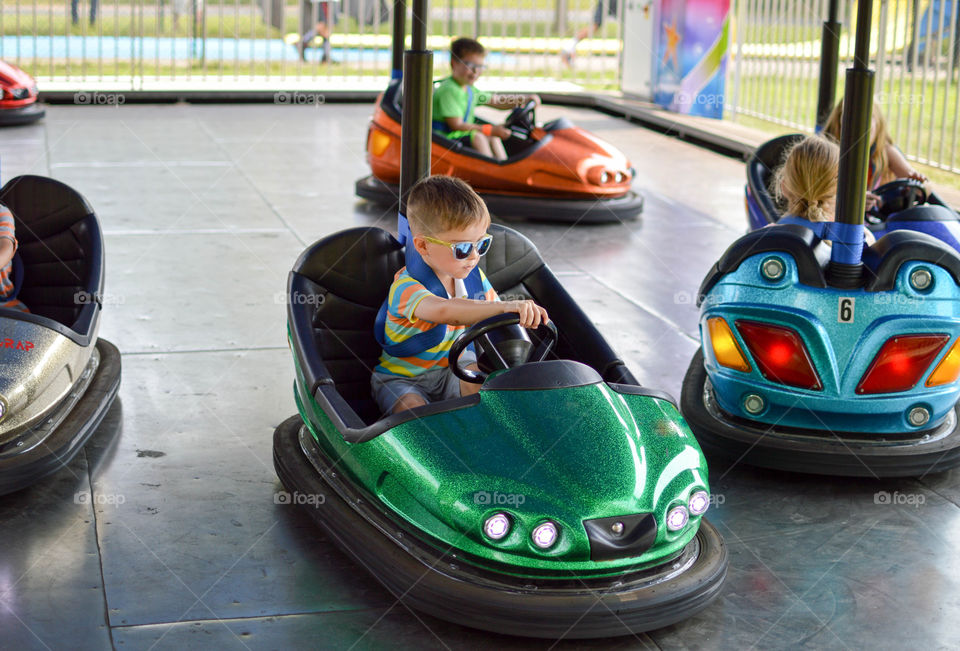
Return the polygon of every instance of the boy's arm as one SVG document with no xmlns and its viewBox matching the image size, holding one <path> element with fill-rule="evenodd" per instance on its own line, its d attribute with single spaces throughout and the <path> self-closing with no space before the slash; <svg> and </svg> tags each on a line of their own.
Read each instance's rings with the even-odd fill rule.
<svg viewBox="0 0 960 651">
<path fill-rule="evenodd" d="M 15 253 L 16 248 L 13 240 L 6 236 L 0 236 L 0 267 L 6 266 L 12 259 Z"/>
<path fill-rule="evenodd" d="M 13 217 L 11 212 L 4 206 L 0 204 L 0 267 L 7 265 L 12 260 L 17 248 L 17 242 L 15 236 L 15 230 Z"/>
<path fill-rule="evenodd" d="M 448 127 L 452 131 L 482 131 L 484 125 L 473 123 L 464 122 L 461 118 L 455 117 L 448 117 L 444 119 Z M 512 132 L 501 125 L 488 125 L 491 127 L 489 136 L 490 135 L 503 139 L 509 138 Z"/>
<path fill-rule="evenodd" d="M 483 301 L 461 298 L 446 299 L 432 295 L 421 299 L 414 309 L 414 318 L 436 323 L 442 323 L 450 325 L 472 325 L 487 318 L 503 313 L 516 312 L 520 314 L 520 325 L 529 328 L 534 328 L 549 320 L 546 310 L 530 300 L 514 301 Z"/>
</svg>

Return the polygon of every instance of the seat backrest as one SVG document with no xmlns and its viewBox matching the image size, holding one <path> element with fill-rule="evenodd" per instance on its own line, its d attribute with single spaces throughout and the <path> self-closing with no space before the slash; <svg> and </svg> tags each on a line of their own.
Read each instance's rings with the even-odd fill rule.
<svg viewBox="0 0 960 651">
<path fill-rule="evenodd" d="M 898 223 L 921 222 L 954 222 L 958 220 L 957 214 L 945 206 L 933 204 L 926 204 L 924 205 L 918 205 L 899 212 L 892 215 L 886 220 L 888 224 Z"/>
<path fill-rule="evenodd" d="M 765 214 L 775 216 L 781 215 L 785 207 L 777 204 L 773 191 L 772 184 L 774 172 L 783 164 L 786 154 L 792 145 L 806 137 L 801 134 L 789 134 L 772 139 L 760 146 L 749 159 L 746 166 L 748 185 L 752 194 Z"/>
<path fill-rule="evenodd" d="M 340 394 L 365 422 L 372 422 L 378 415 L 370 393 L 370 374 L 377 363 L 381 350 L 374 337 L 375 318 L 396 273 L 404 264 L 402 247 L 389 233 L 377 228 L 355 228 L 336 233 L 317 242 L 302 254 L 291 272 L 289 316 L 292 329 L 300 322 L 312 330 L 312 340 L 307 350 L 298 351 L 302 363 L 321 362 L 323 366 L 316 370 L 314 379 L 322 382 L 332 380 Z"/>
<path fill-rule="evenodd" d="M 532 242 L 518 232 L 492 223 L 488 231 L 494 238 L 489 251 L 480 261 L 480 267 L 499 294 L 517 286 L 536 269 L 544 264 L 542 259 Z"/>
<path fill-rule="evenodd" d="M 103 285 L 103 245 L 101 232 L 92 208 L 84 197 L 68 186 L 53 179 L 37 176 L 21 176 L 10 180 L 0 191 L 0 202 L 8 207 L 14 215 L 19 255 L 23 263 L 23 282 L 19 296 L 33 314 L 51 319 L 85 336 L 92 330 Z"/>
<path fill-rule="evenodd" d="M 867 291 L 888 291 L 894 288 L 899 270 L 903 264 L 916 261 L 923 261 L 943 267 L 953 278 L 955 283 L 960 284 L 960 253 L 939 239 L 926 233 L 906 229 L 891 231 L 864 250 L 863 261 L 868 279 L 866 285 Z"/>
</svg>

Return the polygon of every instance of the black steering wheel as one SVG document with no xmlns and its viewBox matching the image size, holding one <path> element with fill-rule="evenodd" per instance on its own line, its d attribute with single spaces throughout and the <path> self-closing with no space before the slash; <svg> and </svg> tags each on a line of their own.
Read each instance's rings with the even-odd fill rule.
<svg viewBox="0 0 960 651">
<path fill-rule="evenodd" d="M 927 200 L 927 192 L 922 182 L 909 178 L 895 180 L 880 186 L 872 192 L 880 198 L 879 204 L 867 212 L 868 216 L 872 217 L 875 223 L 882 221 L 891 215 L 915 206 L 924 204 Z"/>
<path fill-rule="evenodd" d="M 529 138 L 533 131 L 536 124 L 535 117 L 536 101 L 530 100 L 524 106 L 515 108 L 509 113 L 504 123 L 504 127 L 516 132 L 524 138 Z"/>
<path fill-rule="evenodd" d="M 504 370 L 526 363 L 543 361 L 559 337 L 557 329 L 552 321 L 538 327 L 537 332 L 542 335 L 541 341 L 535 350 L 525 328 L 519 326 L 519 314 L 514 312 L 496 315 L 475 324 L 463 332 L 452 344 L 449 353 L 449 367 L 458 378 L 467 382 L 482 384 L 492 371 Z M 478 345 L 478 371 L 460 367 L 459 359 L 463 351 L 475 340 Z"/>
</svg>

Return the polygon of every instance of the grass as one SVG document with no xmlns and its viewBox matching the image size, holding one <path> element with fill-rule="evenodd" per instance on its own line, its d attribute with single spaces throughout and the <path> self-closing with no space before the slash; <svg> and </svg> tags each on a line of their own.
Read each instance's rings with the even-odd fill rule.
<svg viewBox="0 0 960 651">
<path fill-rule="evenodd" d="M 331 88 L 335 87 L 337 77 L 385 77 L 389 72 L 387 66 L 370 64 L 365 66 L 346 64 L 319 64 L 311 54 L 311 61 L 298 66 L 297 62 L 231 62 L 208 62 L 205 67 L 200 63 L 179 62 L 174 66 L 168 61 L 145 60 L 141 61 L 119 60 L 106 62 L 99 68 L 95 60 L 87 61 L 85 65 L 63 61 L 40 61 L 36 67 L 24 61 L 22 67 L 31 74 L 61 78 L 78 77 L 92 82 L 101 77 L 135 77 L 149 79 L 172 80 L 194 78 L 215 81 L 222 79 L 271 77 L 281 82 L 284 78 L 297 79 L 331 79 Z M 497 77 L 550 78 L 575 82 L 591 90 L 605 90 L 618 87 L 619 77 L 614 71 L 592 74 L 586 79 L 578 73 L 566 70 L 559 72 L 538 67 L 532 69 L 496 71 Z M 435 69 L 435 77 L 439 78 L 449 72 L 443 63 L 438 63 Z"/>
<path fill-rule="evenodd" d="M 960 135 L 956 113 L 958 87 L 956 74 L 949 86 L 946 80 L 921 82 L 905 79 L 901 89 L 898 77 L 890 76 L 875 90 L 895 143 L 914 161 L 918 168 L 937 182 L 960 189 L 960 175 L 943 168 L 947 166 L 960 167 Z M 814 124 L 817 98 L 817 79 L 788 79 L 783 76 L 757 77 L 744 76 L 741 80 L 741 97 L 745 106 L 755 105 L 772 120 L 756 116 L 737 115 L 736 120 L 740 123 L 774 133 L 784 133 L 797 130 L 783 123 L 794 123 L 808 129 Z M 943 167 L 922 164 L 915 159 L 942 161 Z M 840 81 L 837 90 L 837 98 L 842 97 L 844 89 Z M 944 129 L 944 139 L 940 138 L 941 129 Z"/>
</svg>

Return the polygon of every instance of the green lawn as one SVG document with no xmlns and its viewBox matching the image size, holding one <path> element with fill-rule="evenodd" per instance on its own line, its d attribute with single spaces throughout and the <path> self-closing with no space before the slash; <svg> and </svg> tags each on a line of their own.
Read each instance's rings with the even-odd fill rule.
<svg viewBox="0 0 960 651">
<path fill-rule="evenodd" d="M 361 76 L 382 77 L 390 73 L 386 66 L 362 66 L 350 64 L 319 64 L 312 55 L 310 61 L 299 65 L 295 62 L 222 62 L 208 62 L 206 66 L 197 62 L 190 64 L 184 62 L 173 65 L 168 61 L 156 62 L 153 58 L 135 62 L 127 60 L 105 61 L 100 67 L 95 59 L 84 62 L 39 61 L 35 69 L 32 62 L 21 61 L 21 67 L 31 74 L 64 78 L 71 77 L 84 78 L 87 82 L 94 81 L 99 77 L 134 77 L 165 80 L 195 78 L 212 80 L 269 76 L 278 80 L 278 86 L 282 86 L 282 78 L 330 78 L 332 88 L 337 77 L 354 77 Z M 534 67 L 531 71 L 526 69 L 518 71 L 505 70 L 496 72 L 498 77 L 526 77 L 549 78 L 574 82 L 592 90 L 607 90 L 618 87 L 618 76 L 613 72 L 586 76 L 582 73 L 566 70 L 557 75 L 557 71 Z M 435 69 L 435 77 L 441 77 L 449 72 L 444 63 L 438 63 Z"/>
<path fill-rule="evenodd" d="M 922 83 L 905 78 L 902 89 L 899 77 L 890 76 L 875 91 L 895 143 L 910 157 L 940 161 L 946 166 L 960 167 L 960 124 L 957 119 L 958 94 L 957 77 L 949 85 L 946 80 Z M 812 127 L 814 122 L 817 98 L 817 80 L 786 79 L 781 76 L 757 77 L 743 76 L 741 80 L 741 103 L 746 106 L 754 105 L 775 121 L 740 115 L 736 118 L 738 122 L 773 132 L 785 133 L 794 129 L 775 123 L 779 120 Z M 925 165 L 932 178 L 960 188 L 960 175 Z M 843 97 L 843 80 L 838 82 L 837 97 Z M 728 86 L 728 93 L 732 93 L 732 86 Z"/>
</svg>

